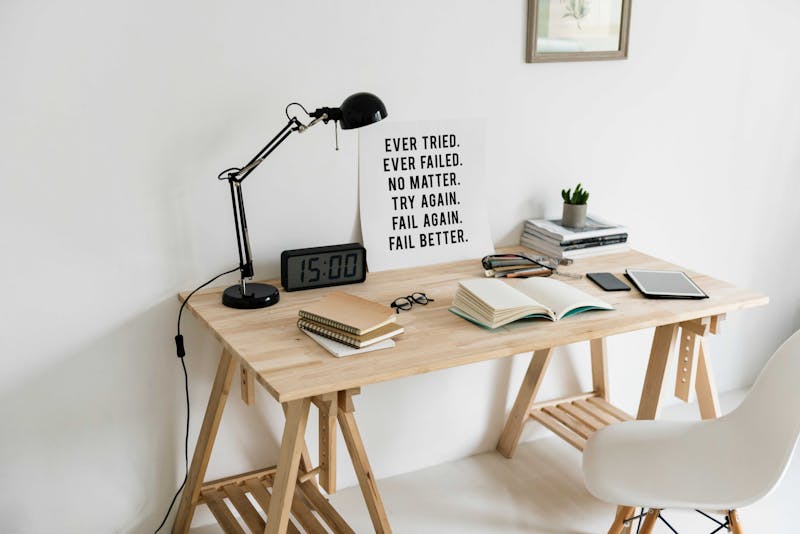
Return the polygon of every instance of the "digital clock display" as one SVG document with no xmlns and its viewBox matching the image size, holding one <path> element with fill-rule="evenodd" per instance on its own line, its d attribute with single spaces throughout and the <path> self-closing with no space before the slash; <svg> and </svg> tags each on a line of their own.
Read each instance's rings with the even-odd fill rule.
<svg viewBox="0 0 800 534">
<path fill-rule="evenodd" d="M 349 244 L 310 248 L 284 251 L 281 256 L 281 281 L 285 290 L 289 291 L 363 282 L 366 276 L 366 251 L 363 246 L 357 243 Z"/>
</svg>

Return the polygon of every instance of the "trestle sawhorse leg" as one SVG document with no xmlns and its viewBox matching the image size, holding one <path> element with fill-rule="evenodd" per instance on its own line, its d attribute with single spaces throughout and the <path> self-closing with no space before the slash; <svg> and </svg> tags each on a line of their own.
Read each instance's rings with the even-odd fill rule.
<svg viewBox="0 0 800 534">
<path fill-rule="evenodd" d="M 225 532 L 238 534 L 247 532 L 271 534 L 300 534 L 299 526 L 308 534 L 354 534 L 353 530 L 319 490 L 319 485 L 330 494 L 335 493 L 336 423 L 338 419 L 376 532 L 382 534 L 392 532 L 355 420 L 352 397 L 360 392 L 357 388 L 283 403 L 286 419 L 277 466 L 208 482 L 203 482 L 225 404 L 236 369 L 237 359 L 227 351 L 223 351 L 181 499 L 172 532 L 179 534 L 187 534 L 197 504 L 207 504 Z M 311 402 L 320 410 L 320 465 L 313 469 L 304 438 Z M 239 375 L 243 402 L 253 405 L 255 380 L 252 371 L 243 365 Z M 239 513 L 241 521 L 234 516 L 232 509 Z M 260 514 L 253 501 L 262 509 Z"/>
<path fill-rule="evenodd" d="M 701 417 L 705 419 L 717 418 L 720 414 L 719 403 L 708 351 L 706 344 L 706 335 L 719 333 L 724 315 L 711 317 L 657 327 L 655 331 L 637 415 L 637 419 L 657 419 L 661 406 L 661 397 L 666 377 L 666 368 L 670 357 L 677 346 L 678 362 L 675 391 L 675 395 L 686 402 L 690 402 L 692 390 L 696 393 Z M 617 518 L 631 507 L 619 506 L 617 510 Z M 629 532 L 633 529 L 630 521 L 621 532 Z M 615 518 L 614 526 L 608 531 L 616 533 L 615 527 L 617 523 Z"/>
<path fill-rule="evenodd" d="M 236 367 L 236 360 L 230 352 L 224 350 L 221 356 L 207 407 L 178 509 L 172 531 L 175 534 L 187 534 L 199 497 L 202 484 L 204 478 L 219 425 Z"/>
<path fill-rule="evenodd" d="M 324 472 L 323 483 L 334 487 L 335 483 L 330 480 L 330 472 L 335 461 L 335 427 L 331 429 L 330 412 L 331 408 L 335 408 L 337 417 L 374 527 L 377 534 L 388 534 L 392 533 L 387 516 L 354 415 L 355 408 L 352 397 L 360 393 L 359 387 L 339 392 L 335 401 L 328 394 L 313 399 L 317 406 L 326 406 L 320 410 L 320 427 L 326 431 L 320 434 L 321 456 L 327 459 L 328 464 L 322 463 L 320 467 L 307 472 Z M 288 508 L 291 504 L 294 482 L 297 477 L 305 478 L 299 470 L 302 451 L 305 444 L 303 437 L 308 411 L 308 399 L 288 403 L 287 420 L 272 497 L 265 534 L 277 534 L 286 532 L 285 527 L 289 517 Z M 305 403 L 297 409 L 300 416 L 291 414 L 296 405 L 301 402 Z M 286 475 L 281 476 L 285 469 Z"/>
<path fill-rule="evenodd" d="M 608 402 L 608 388 L 605 338 L 590 341 L 592 364 L 592 392 L 569 397 L 541 402 L 534 401 L 545 374 L 553 349 L 543 349 L 533 353 L 529 366 L 498 442 L 497 451 L 510 459 L 515 452 L 524 426 L 528 419 L 534 419 L 582 452 L 586 440 L 593 432 L 609 424 L 633 418 Z M 689 403 L 693 390 L 696 394 L 702 419 L 718 418 L 720 412 L 718 399 L 706 343 L 708 333 L 718 334 L 724 315 L 717 316 L 656 327 L 637 415 L 637 419 L 654 419 L 659 415 L 661 394 L 666 376 L 666 367 L 673 350 L 678 346 L 679 362 L 674 394 Z M 610 533 L 628 532 L 632 524 L 625 520 L 633 515 L 635 507 L 619 506 Z"/>
<path fill-rule="evenodd" d="M 582 451 L 586 440 L 595 431 L 611 423 L 632 419 L 632 417 L 608 402 L 608 392 L 606 344 L 604 337 L 590 340 L 592 379 L 593 387 L 591 392 L 569 397 L 535 403 L 535 398 L 545 374 L 552 352 L 552 348 L 534 351 L 529 366 L 498 442 L 497 450 L 505 457 L 511 458 L 515 452 L 525 423 L 530 419 L 534 419 L 576 448 Z"/>
<path fill-rule="evenodd" d="M 361 436 L 356 424 L 352 396 L 359 393 L 359 388 L 339 392 L 338 407 L 338 418 L 341 428 L 362 493 L 364 498 L 375 530 L 377 534 L 391 533 L 391 529 L 377 485 L 376 481 L 372 472 Z"/>
</svg>

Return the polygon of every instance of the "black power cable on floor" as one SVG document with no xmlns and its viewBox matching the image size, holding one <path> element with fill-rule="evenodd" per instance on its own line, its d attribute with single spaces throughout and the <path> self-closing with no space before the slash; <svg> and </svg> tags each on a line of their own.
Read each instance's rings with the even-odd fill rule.
<svg viewBox="0 0 800 534">
<path fill-rule="evenodd" d="M 184 444 L 185 468 L 185 475 L 182 482 L 176 491 L 173 497 L 166 513 L 160 524 L 153 534 L 157 534 L 165 524 L 178 497 L 185 486 L 188 478 L 188 447 L 190 412 L 190 404 L 188 382 L 188 374 L 184 359 L 186 353 L 182 334 L 180 329 L 182 314 L 185 307 L 189 300 L 196 292 L 210 284 L 221 277 L 239 270 L 239 266 L 228 271 L 219 274 L 196 288 L 185 298 L 180 307 L 177 322 L 177 332 L 175 337 L 176 353 L 181 363 L 184 375 L 185 396 L 186 404 L 186 424 Z"/>
</svg>

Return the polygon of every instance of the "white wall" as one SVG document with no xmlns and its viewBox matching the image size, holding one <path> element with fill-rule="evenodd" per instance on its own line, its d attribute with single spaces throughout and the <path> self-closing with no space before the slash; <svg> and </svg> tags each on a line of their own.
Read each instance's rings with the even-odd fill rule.
<svg viewBox="0 0 800 534">
<path fill-rule="evenodd" d="M 0 355 L 0 529 L 4 532 L 79 532 L 152 531 L 182 473 L 182 377 L 172 344 L 177 292 L 235 264 L 229 200 L 216 172 L 244 161 L 284 123 L 283 106 L 295 99 L 309 106 L 335 105 L 354 90 L 369 90 L 381 96 L 394 120 L 487 116 L 487 201 L 495 243 L 515 244 L 524 218 L 559 213 L 559 189 L 582 179 L 592 193 L 592 210 L 628 224 L 637 248 L 771 295 L 770 307 L 730 315 L 724 335 L 711 343 L 719 385 L 723 390 L 749 384 L 769 353 L 800 324 L 798 183 L 800 179 L 800 72 L 797 68 L 799 4 L 791 0 L 760 2 L 638 0 L 633 10 L 628 61 L 528 65 L 523 62 L 526 1 L 282 2 L 30 2 L 6 0 L 0 4 L 0 177 L 0 244 L 3 250 Z M 360 423 L 377 476 L 392 475 L 493 448 L 527 358 L 519 357 L 367 387 L 356 406 Z M 331 129 L 320 128 L 287 142 L 246 184 L 257 274 L 275 277 L 282 249 L 358 240 L 355 134 L 341 134 L 342 151 L 334 152 Z M 235 397 L 225 416 L 209 476 L 221 476 L 275 462 L 282 415 L 272 400 L 262 395 L 255 410 L 247 411 Z M 647 332 L 610 340 L 613 400 L 634 410 L 649 344 Z M 191 317 L 185 321 L 191 378 L 192 440 L 196 437 L 219 348 Z M 588 385 L 584 347 L 567 347 L 542 394 L 568 394 Z M 343 454 L 340 485 L 356 481 Z"/>
</svg>

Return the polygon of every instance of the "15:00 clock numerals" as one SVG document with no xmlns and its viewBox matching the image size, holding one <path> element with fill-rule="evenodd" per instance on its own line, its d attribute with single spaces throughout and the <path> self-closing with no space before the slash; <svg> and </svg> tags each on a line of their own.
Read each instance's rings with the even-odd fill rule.
<svg viewBox="0 0 800 534">
<path fill-rule="evenodd" d="M 281 255 L 281 283 L 286 291 L 293 291 L 365 282 L 366 276 L 366 267 L 367 257 L 366 250 L 359 242 L 346 244 L 296 249 L 283 251 Z"/>
<path fill-rule="evenodd" d="M 327 260 L 323 260 L 324 256 L 314 256 L 301 259 L 300 279 L 301 283 L 312 283 L 317 282 L 324 278 L 331 281 L 356 277 L 358 274 L 358 253 L 350 253 L 348 254 L 334 254 L 327 257 Z"/>
</svg>

